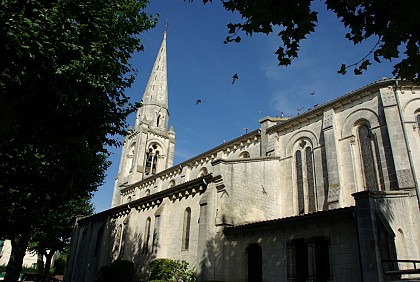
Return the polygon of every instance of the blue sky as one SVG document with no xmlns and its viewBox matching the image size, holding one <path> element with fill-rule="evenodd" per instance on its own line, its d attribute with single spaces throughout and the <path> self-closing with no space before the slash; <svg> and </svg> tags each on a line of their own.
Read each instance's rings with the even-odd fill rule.
<svg viewBox="0 0 420 282">
<path fill-rule="evenodd" d="M 228 34 L 226 24 L 239 19 L 238 15 L 225 11 L 218 0 L 205 5 L 199 0 L 191 2 L 180 0 L 152 0 L 146 10 L 153 14 L 159 13 L 159 22 L 154 29 L 140 35 L 145 50 L 133 56 L 132 63 L 139 71 L 135 83 L 127 92 L 134 102 L 140 101 L 163 37 L 165 19 L 169 22 L 167 37 L 167 51 L 170 124 L 174 126 L 176 134 L 175 163 L 179 163 L 245 133 L 245 128 L 252 130 L 259 128 L 258 119 L 267 116 L 293 116 L 298 114 L 298 108 L 304 107 L 303 112 L 317 104 L 321 104 L 384 77 L 392 77 L 392 63 L 373 64 L 362 76 L 355 76 L 350 69 L 345 77 L 336 73 L 342 63 L 351 64 L 363 58 L 376 43 L 374 39 L 356 47 L 344 38 L 346 31 L 342 24 L 333 13 L 326 10 L 322 2 L 314 0 L 313 4 L 318 14 L 319 23 L 314 33 L 301 43 L 300 57 L 293 61 L 291 66 L 285 67 L 278 66 L 277 58 L 274 53 L 280 45 L 280 40 L 275 33 L 268 36 L 264 35 L 242 36 L 241 43 L 222 44 Z M 104 185 L 99 188 L 93 199 L 96 213 L 110 208 L 114 182 L 118 169 L 121 148 L 115 148 L 110 158 L 113 164 L 108 170 Z M 232 76 L 236 73 L 240 77 L 232 86 Z M 127 120 L 130 125 L 134 125 L 134 115 Z M 195 105 L 196 99 L 202 99 L 202 104 Z M 315 95 L 308 94 L 315 91 Z"/>
</svg>

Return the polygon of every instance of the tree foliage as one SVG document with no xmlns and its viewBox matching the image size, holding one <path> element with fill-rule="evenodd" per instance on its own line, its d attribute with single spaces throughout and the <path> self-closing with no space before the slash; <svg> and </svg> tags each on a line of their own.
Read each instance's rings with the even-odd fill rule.
<svg viewBox="0 0 420 282">
<path fill-rule="evenodd" d="M 377 38 L 377 43 L 364 58 L 355 59 L 355 63 L 349 65 L 343 64 L 337 73 L 345 74 L 348 68 L 353 68 L 355 75 L 361 74 L 373 63 L 379 63 L 384 60 L 393 60 L 398 62 L 394 66 L 393 75 L 419 82 L 420 60 L 420 22 L 417 15 L 420 8 L 420 1 L 414 0 L 401 1 L 393 0 L 376 1 L 366 0 L 326 0 L 325 5 L 329 10 L 333 11 L 349 31 L 345 36 L 349 40 L 355 44 L 359 44 L 370 38 Z M 286 0 L 282 1 L 274 0 L 222 0 L 223 5 L 226 10 L 233 12 L 239 12 L 242 18 L 241 22 L 228 24 L 228 34 L 225 43 L 241 41 L 241 33 L 251 36 L 255 33 L 262 33 L 267 34 L 272 33 L 276 26 L 280 29 L 278 34 L 281 44 L 276 52 L 278 56 L 279 65 L 287 66 L 297 57 L 301 41 L 314 32 L 318 21 L 317 13 L 311 0 Z M 203 3 L 212 2 L 211 0 L 203 0 Z"/>
<path fill-rule="evenodd" d="M 62 252 L 68 249 L 72 232 L 77 218 L 90 215 L 93 213 L 93 207 L 90 201 L 90 197 L 71 199 L 66 203 L 56 209 L 48 210 L 33 230 L 28 249 L 46 258 L 45 267 L 44 266 L 38 269 L 43 269 L 43 274 L 49 274 L 50 270 L 51 260 L 56 251 Z"/>
<path fill-rule="evenodd" d="M 124 92 L 134 80 L 135 71 L 129 63 L 132 53 L 143 49 L 138 34 L 154 26 L 156 19 L 144 12 L 147 0 L 110 1 L 96 0 L 59 0 L 47 1 L 33 0 L 29 1 L 3 0 L 0 4 L 0 53 L 2 57 L 0 61 L 0 226 L 0 235 L 12 239 L 13 252 L 9 262 L 7 280 L 16 280 L 23 255 L 33 229 L 51 210 L 57 210 L 70 200 L 89 196 L 102 182 L 108 165 L 105 145 L 117 145 L 114 135 L 124 133 L 127 127 L 125 122 L 127 115 L 135 109 Z"/>
</svg>

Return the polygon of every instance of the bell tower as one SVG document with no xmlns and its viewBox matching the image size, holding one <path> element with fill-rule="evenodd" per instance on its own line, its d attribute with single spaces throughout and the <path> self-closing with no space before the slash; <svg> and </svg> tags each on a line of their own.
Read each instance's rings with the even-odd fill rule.
<svg viewBox="0 0 420 282">
<path fill-rule="evenodd" d="M 175 133 L 172 127 L 168 130 L 169 113 L 168 108 L 168 96 L 166 42 L 166 30 L 165 30 L 162 42 L 152 70 L 145 90 L 143 96 L 141 105 L 137 110 L 134 128 L 129 133 L 126 137 L 123 145 L 118 174 L 115 183 L 113 196 L 112 207 L 121 204 L 121 199 L 120 190 L 125 187 L 155 174 L 172 166 L 174 158 L 175 138 Z"/>
</svg>

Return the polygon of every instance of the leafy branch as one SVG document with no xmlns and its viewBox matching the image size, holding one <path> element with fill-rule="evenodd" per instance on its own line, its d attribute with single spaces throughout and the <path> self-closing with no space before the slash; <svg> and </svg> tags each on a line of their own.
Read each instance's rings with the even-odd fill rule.
<svg viewBox="0 0 420 282">
<path fill-rule="evenodd" d="M 373 53 L 374 53 L 374 60 L 379 63 L 381 62 L 378 57 L 381 49 L 375 50 L 376 48 L 379 44 L 381 40 L 381 38 L 380 37 L 374 46 L 368 53 L 368 54 L 358 61 L 352 64 L 347 66 L 346 64 L 341 64 L 340 70 L 336 71 L 340 74 L 344 75 L 347 73 L 347 69 L 354 67 L 354 74 L 357 75 L 361 75 L 367 68 L 371 64 L 370 60 L 366 59 Z"/>
</svg>

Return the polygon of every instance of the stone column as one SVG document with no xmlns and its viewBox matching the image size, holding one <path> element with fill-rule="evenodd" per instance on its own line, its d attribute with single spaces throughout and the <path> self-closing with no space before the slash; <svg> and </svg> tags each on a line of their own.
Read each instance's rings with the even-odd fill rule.
<svg viewBox="0 0 420 282">
<path fill-rule="evenodd" d="M 337 208 L 340 196 L 340 185 L 339 168 L 337 156 L 337 149 L 335 132 L 334 127 L 334 110 L 330 109 L 324 113 L 323 120 L 323 131 L 325 155 L 326 159 L 324 160 L 327 166 L 328 180 L 328 188 L 326 197 L 328 197 L 328 208 Z"/>
<path fill-rule="evenodd" d="M 392 87 L 380 89 L 380 93 L 389 136 L 395 167 L 398 184 L 399 189 L 410 188 L 414 188 L 415 186 L 414 180 L 411 169 L 409 159 L 406 141 L 404 135 L 401 118 L 400 116 L 396 98 Z"/>
<path fill-rule="evenodd" d="M 375 282 L 376 281 L 380 282 L 384 281 L 382 266 L 381 256 L 379 248 L 377 224 L 376 222 L 375 201 L 370 195 L 375 192 L 364 191 L 352 194 L 356 202 L 356 218 L 358 234 L 358 239 L 359 245 L 361 270 L 363 281 Z"/>
</svg>

